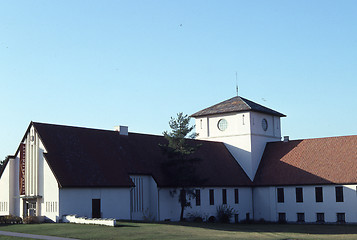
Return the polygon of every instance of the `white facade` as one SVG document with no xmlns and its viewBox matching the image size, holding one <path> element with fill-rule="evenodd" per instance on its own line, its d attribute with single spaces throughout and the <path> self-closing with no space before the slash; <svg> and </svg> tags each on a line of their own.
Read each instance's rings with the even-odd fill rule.
<svg viewBox="0 0 357 240">
<path fill-rule="evenodd" d="M 261 220 L 270 221 L 274 222 L 279 221 L 279 213 L 285 215 L 285 220 L 288 222 L 298 222 L 298 213 L 301 217 L 304 216 L 304 222 L 318 222 L 317 215 L 319 214 L 324 217 L 324 222 L 338 222 L 337 214 L 345 215 L 345 222 L 353 223 L 357 223 L 357 211 L 356 207 L 357 203 L 356 185 L 317 185 L 315 186 L 285 186 L 263 187 L 255 187 L 253 191 L 254 197 L 254 220 L 258 221 Z M 322 188 L 322 202 L 316 202 L 316 196 L 315 189 L 320 187 Z M 342 200 L 340 203 L 336 198 L 336 187 L 342 187 Z M 302 202 L 297 202 L 296 193 L 296 188 L 302 188 Z M 278 202 L 278 188 L 283 189 L 284 198 L 283 202 Z"/>
<path fill-rule="evenodd" d="M 239 221 L 246 220 L 247 214 L 251 220 L 253 215 L 252 196 L 252 189 L 248 187 L 226 188 L 209 187 L 205 188 L 192 188 L 200 191 L 200 203 L 198 206 L 196 203 L 196 199 L 190 199 L 191 207 L 186 207 L 184 217 L 188 218 L 192 214 L 200 215 L 203 219 L 207 219 L 211 216 L 216 216 L 217 211 L 217 207 L 218 207 L 224 204 L 223 201 L 222 190 L 225 189 L 226 191 L 226 205 L 233 208 L 236 212 Z M 178 200 L 179 194 L 179 190 L 174 194 L 171 193 L 175 190 L 173 189 L 159 189 L 159 202 L 160 207 L 159 212 L 160 216 L 159 219 L 164 220 L 179 221 L 180 217 L 181 208 L 180 204 Z M 210 203 L 210 191 L 213 191 L 213 204 Z M 236 203 L 235 195 L 235 191 L 238 191 L 238 202 Z M 232 222 L 236 219 L 231 219 Z"/>
<path fill-rule="evenodd" d="M 267 142 L 280 141 L 281 137 L 280 118 L 276 116 L 255 112 L 248 112 L 230 113 L 216 115 L 212 115 L 196 118 L 196 133 L 198 134 L 197 139 L 216 141 L 224 142 L 227 148 L 238 162 L 247 174 L 249 178 L 253 181 L 255 175 Z M 219 128 L 219 120 L 225 120 L 227 124 L 224 130 Z M 262 123 L 265 120 L 267 124 L 267 128 L 263 129 Z"/>
<path fill-rule="evenodd" d="M 92 199 L 99 199 L 100 205 L 100 218 L 130 219 L 130 188 L 64 188 L 60 190 L 59 195 L 60 200 L 59 211 L 59 216 L 76 214 L 77 216 L 92 218 Z"/>
</svg>

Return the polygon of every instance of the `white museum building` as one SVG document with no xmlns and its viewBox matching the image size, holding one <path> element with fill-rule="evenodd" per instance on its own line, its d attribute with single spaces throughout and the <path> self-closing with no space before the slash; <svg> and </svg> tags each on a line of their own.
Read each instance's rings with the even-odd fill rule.
<svg viewBox="0 0 357 240">
<path fill-rule="evenodd" d="M 192 115 L 196 122 L 197 139 L 186 140 L 191 144 L 200 146 L 194 155 L 201 160 L 194 165 L 201 179 L 206 179 L 199 183 L 192 182 L 191 188 L 195 191 L 197 197 L 191 200 L 191 207 L 185 210 L 185 215 L 198 214 L 204 217 L 214 216 L 218 206 L 226 205 L 236 210 L 231 222 L 249 220 L 262 221 L 313 222 L 340 222 L 357 223 L 357 135 L 311 139 L 296 140 L 282 139 L 280 120 L 285 115 L 244 98 L 237 96 L 202 110 Z M 31 122 L 14 156 L 7 156 L 4 168 L 0 174 L 0 215 L 33 216 L 43 216 L 50 221 L 60 221 L 64 215 L 76 215 L 91 218 L 110 218 L 130 220 L 152 219 L 156 221 L 179 220 L 181 210 L 177 194 L 173 194 L 176 187 L 173 178 L 166 173 L 161 165 L 168 159 L 159 146 L 168 142 L 163 136 L 128 132 L 128 127 L 122 126 L 114 131 Z"/>
</svg>

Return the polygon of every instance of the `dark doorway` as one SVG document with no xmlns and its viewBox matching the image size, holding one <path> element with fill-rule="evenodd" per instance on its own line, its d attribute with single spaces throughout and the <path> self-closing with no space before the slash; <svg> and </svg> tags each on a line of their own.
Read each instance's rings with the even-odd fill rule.
<svg viewBox="0 0 357 240">
<path fill-rule="evenodd" d="M 92 218 L 101 218 L 101 203 L 100 199 L 92 199 Z"/>
</svg>

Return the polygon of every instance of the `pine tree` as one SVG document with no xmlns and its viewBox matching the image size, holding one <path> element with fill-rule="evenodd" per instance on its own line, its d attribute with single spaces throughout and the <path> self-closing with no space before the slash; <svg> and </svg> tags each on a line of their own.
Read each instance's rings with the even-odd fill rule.
<svg viewBox="0 0 357 240">
<path fill-rule="evenodd" d="M 171 132 L 163 131 L 164 137 L 168 140 L 168 145 L 160 145 L 164 153 L 167 157 L 167 161 L 162 164 L 163 170 L 171 180 L 174 186 L 180 189 L 179 194 L 179 201 L 181 208 L 180 221 L 183 221 L 184 211 L 186 207 L 190 207 L 189 199 L 196 198 L 192 187 L 203 182 L 203 181 L 196 172 L 196 168 L 195 165 L 201 160 L 192 156 L 201 145 L 193 143 L 195 141 L 187 141 L 188 138 L 194 138 L 197 134 L 191 133 L 195 127 L 190 125 L 190 117 L 181 113 L 177 113 L 177 118 L 171 117 L 169 124 Z"/>
<path fill-rule="evenodd" d="M 1 173 L 3 166 L 4 168 L 5 161 L 6 160 L 2 160 L 1 162 L 0 160 L 0 171 Z"/>
</svg>

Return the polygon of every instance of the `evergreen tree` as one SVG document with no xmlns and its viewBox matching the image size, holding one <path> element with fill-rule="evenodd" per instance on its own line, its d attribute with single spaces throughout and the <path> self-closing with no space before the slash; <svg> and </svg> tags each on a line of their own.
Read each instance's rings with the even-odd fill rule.
<svg viewBox="0 0 357 240">
<path fill-rule="evenodd" d="M 189 187 L 196 186 L 203 182 L 203 181 L 196 172 L 195 165 L 201 160 L 192 156 L 200 145 L 196 144 L 192 141 L 187 141 L 188 138 L 193 138 L 197 135 L 195 133 L 191 133 L 195 126 L 190 126 L 190 117 L 181 113 L 177 113 L 177 118 L 171 117 L 169 124 L 171 132 L 163 131 L 164 137 L 168 140 L 168 145 L 160 145 L 164 153 L 167 157 L 167 161 L 162 164 L 163 170 L 171 180 L 174 186 L 180 189 L 179 194 L 179 201 L 181 208 L 180 221 L 183 221 L 184 212 L 185 208 L 190 206 L 189 200 L 195 197 L 194 191 Z"/>
<path fill-rule="evenodd" d="M 3 166 L 4 168 L 5 161 L 6 160 L 2 160 L 1 162 L 0 160 L 0 171 L 1 173 Z"/>
</svg>

